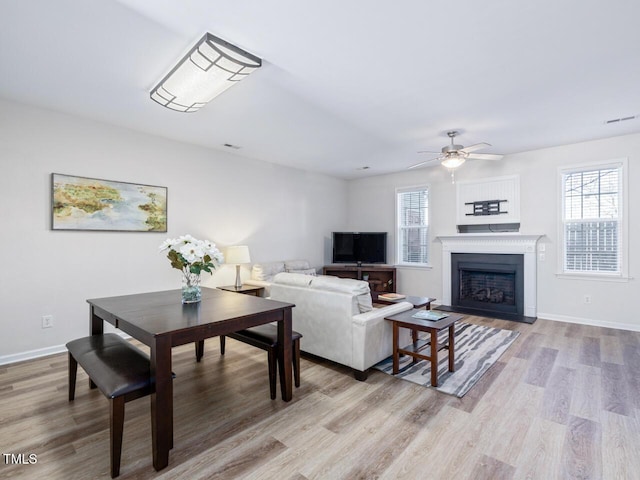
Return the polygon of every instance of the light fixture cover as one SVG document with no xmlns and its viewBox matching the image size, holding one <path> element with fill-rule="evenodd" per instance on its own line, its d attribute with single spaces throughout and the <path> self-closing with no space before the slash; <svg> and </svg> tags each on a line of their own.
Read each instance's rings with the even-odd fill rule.
<svg viewBox="0 0 640 480">
<path fill-rule="evenodd" d="M 449 169 L 449 170 L 453 170 L 461 166 L 466 160 L 464 155 L 448 155 L 441 163 L 441 165 Z"/>
<path fill-rule="evenodd" d="M 262 65 L 261 59 L 207 32 L 202 38 L 190 51 L 153 89 L 150 94 L 151 99 L 164 106 L 173 110 L 190 113 L 197 111 L 218 95 L 247 76 Z"/>
<path fill-rule="evenodd" d="M 228 264 L 242 264 L 251 262 L 249 250 L 248 246 L 241 245 L 239 246 L 233 246 L 227 247 L 225 257 L 225 262 Z"/>
</svg>

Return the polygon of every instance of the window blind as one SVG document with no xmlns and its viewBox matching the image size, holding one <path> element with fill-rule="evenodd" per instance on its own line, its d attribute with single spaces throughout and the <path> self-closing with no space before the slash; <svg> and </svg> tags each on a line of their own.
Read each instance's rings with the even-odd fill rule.
<svg viewBox="0 0 640 480">
<path fill-rule="evenodd" d="M 397 194 L 398 216 L 398 255 L 399 263 L 416 264 L 428 264 L 428 238 L 429 234 L 428 225 L 428 190 L 425 186 L 419 188 L 399 191 Z"/>
<path fill-rule="evenodd" d="M 564 200 L 563 218 L 564 238 L 564 272 L 587 272 L 620 273 L 620 219 L 619 215 L 621 182 L 620 168 L 612 167 L 570 172 L 563 174 Z"/>
</svg>

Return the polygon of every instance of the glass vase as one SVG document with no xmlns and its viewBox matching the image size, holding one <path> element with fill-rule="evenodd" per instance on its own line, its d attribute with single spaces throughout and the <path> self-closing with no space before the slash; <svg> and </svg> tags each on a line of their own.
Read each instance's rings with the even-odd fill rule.
<svg viewBox="0 0 640 480">
<path fill-rule="evenodd" d="M 201 301 L 201 297 L 200 274 L 188 273 L 184 273 L 182 280 L 182 303 L 185 304 L 196 303 Z"/>
</svg>

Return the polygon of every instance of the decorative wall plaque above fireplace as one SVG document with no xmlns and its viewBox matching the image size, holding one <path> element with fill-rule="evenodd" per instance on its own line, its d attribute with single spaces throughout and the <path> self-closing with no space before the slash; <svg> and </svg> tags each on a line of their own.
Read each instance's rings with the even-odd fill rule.
<svg viewBox="0 0 640 480">
<path fill-rule="evenodd" d="M 456 186 L 457 208 L 456 223 L 459 227 L 476 226 L 487 224 L 508 224 L 515 225 L 520 223 L 520 208 L 519 175 L 497 177 L 467 181 L 457 181 Z M 495 231 L 495 229 L 488 228 L 483 231 Z M 461 234 L 466 228 L 458 228 Z"/>
</svg>

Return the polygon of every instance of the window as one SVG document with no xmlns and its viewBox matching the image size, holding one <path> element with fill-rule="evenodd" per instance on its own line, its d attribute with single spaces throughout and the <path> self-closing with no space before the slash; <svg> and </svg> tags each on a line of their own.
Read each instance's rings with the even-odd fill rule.
<svg viewBox="0 0 640 480">
<path fill-rule="evenodd" d="M 428 196 L 428 187 L 413 187 L 397 190 L 397 260 L 398 264 L 423 266 L 428 264 L 429 257 L 428 242 L 429 233 Z"/>
<path fill-rule="evenodd" d="M 565 170 L 562 174 L 562 189 L 563 195 L 562 224 L 564 240 L 563 273 L 622 275 L 622 240 L 624 236 L 622 218 L 622 209 L 623 163 L 606 165 L 585 167 L 581 169 Z"/>
</svg>

